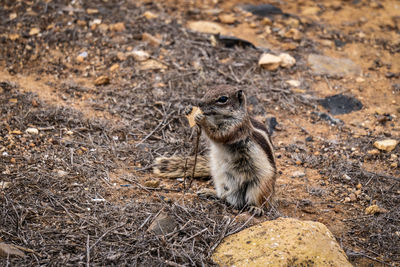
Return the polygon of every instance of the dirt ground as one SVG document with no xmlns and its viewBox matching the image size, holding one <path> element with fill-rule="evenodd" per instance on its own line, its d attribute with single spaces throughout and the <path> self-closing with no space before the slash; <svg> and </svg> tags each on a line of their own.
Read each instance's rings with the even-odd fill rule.
<svg viewBox="0 0 400 267">
<path fill-rule="evenodd" d="M 400 140 L 400 2 L 356 0 L 350 1 L 269 1 L 284 12 L 266 19 L 243 11 L 239 1 L 113 1 L 68 1 L 64 0 L 22 1 L 4 0 L 0 8 L 0 242 L 15 245 L 25 253 L 25 257 L 0 258 L 1 266 L 62 265 L 111 266 L 115 265 L 208 266 L 214 264 L 209 256 L 224 237 L 259 222 L 285 216 L 322 222 L 331 230 L 355 266 L 400 266 L 400 144 L 391 152 L 375 151 L 374 141 L 386 139 Z M 195 193 L 199 189 L 213 186 L 210 180 L 195 180 L 190 189 L 184 190 L 183 179 L 162 179 L 153 175 L 150 169 L 157 156 L 193 155 L 195 136 L 182 113 L 187 105 L 204 94 L 208 86 L 219 83 L 233 84 L 246 90 L 251 114 L 264 121 L 272 115 L 279 122 L 273 135 L 280 174 L 277 183 L 277 207 L 258 219 L 218 201 L 199 198 Z M 360 75 L 320 75 L 313 72 L 306 60 L 309 54 L 320 54 L 335 58 L 348 58 L 361 67 Z M 343 123 L 333 124 L 319 116 L 327 110 L 318 104 L 318 99 L 340 93 L 354 97 L 362 102 L 363 109 L 348 114 L 330 115 Z M 227 33 L 250 41 L 259 48 L 234 46 L 230 47 L 207 34 L 191 31 L 186 26 L 189 21 L 209 21 L 219 23 Z M 256 64 L 263 51 L 288 53 L 296 59 L 295 66 L 269 71 Z M 174 232 L 161 236 L 146 230 L 161 212 L 171 215 L 177 225 Z M 382 209 L 378 214 L 365 214 L 365 208 L 375 204 Z M 146 50 L 151 57 L 143 59 L 135 58 L 133 51 Z M 295 87 L 288 85 L 287 80 L 299 80 L 301 85 Z M 220 15 L 234 16 L 234 21 L 227 23 Z M 206 142 L 202 139 L 200 153 L 205 153 Z M 284 35 L 291 30 L 299 35 Z M 263 1 L 249 1 L 245 3 L 259 4 Z M 34 127 L 39 133 L 25 131 Z"/>
</svg>

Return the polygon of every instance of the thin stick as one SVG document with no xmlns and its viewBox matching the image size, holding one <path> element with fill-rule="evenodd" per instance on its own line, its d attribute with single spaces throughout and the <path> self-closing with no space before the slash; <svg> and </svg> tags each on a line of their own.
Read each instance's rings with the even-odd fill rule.
<svg viewBox="0 0 400 267">
<path fill-rule="evenodd" d="M 184 179 L 183 183 L 184 191 L 183 191 L 185 195 L 186 191 L 186 180 L 187 176 L 186 178 L 187 164 L 188 160 L 186 157 L 185 162 L 184 170 L 183 179 Z"/>
<path fill-rule="evenodd" d="M 89 238 L 89 234 L 87 235 L 86 250 L 86 266 L 88 267 L 90 266 L 89 262 L 90 264 L 90 250 L 89 241 L 90 243 Z"/>
<path fill-rule="evenodd" d="M 198 150 L 199 144 L 201 133 L 201 128 L 199 127 L 197 127 L 197 136 L 195 150 L 195 155 L 193 168 L 192 173 L 191 180 L 190 180 L 188 188 L 191 188 L 192 182 L 194 180 L 195 170 L 197 162 Z"/>
<path fill-rule="evenodd" d="M 182 243 L 186 242 L 191 239 L 199 235 L 208 230 L 208 228 L 204 228 L 204 229 L 199 232 L 198 232 L 195 234 L 189 237 L 182 240 Z"/>
<path fill-rule="evenodd" d="M 393 176 L 384 174 L 382 173 L 368 172 L 370 171 L 361 170 L 361 173 L 366 176 L 371 178 L 378 177 L 390 179 L 395 181 L 399 181 L 400 183 L 400 178 L 398 177 Z"/>
<path fill-rule="evenodd" d="M 167 121 L 169 118 L 174 112 L 174 111 L 166 115 L 164 119 L 148 134 L 139 142 L 134 146 L 137 147 L 144 142 L 150 137 L 158 130 L 160 130 L 167 126 L 168 125 Z"/>
</svg>

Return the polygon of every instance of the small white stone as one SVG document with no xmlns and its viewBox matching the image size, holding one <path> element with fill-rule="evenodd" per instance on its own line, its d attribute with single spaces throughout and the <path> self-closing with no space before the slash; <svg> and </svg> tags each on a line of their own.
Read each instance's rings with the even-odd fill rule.
<svg viewBox="0 0 400 267">
<path fill-rule="evenodd" d="M 271 54 L 265 53 L 263 54 L 262 54 L 259 60 L 258 64 L 264 68 L 268 70 L 276 70 L 280 65 L 282 61 L 283 60 L 279 57 Z"/>
<path fill-rule="evenodd" d="M 136 50 L 138 51 L 133 51 L 128 54 L 131 55 L 132 55 L 135 60 L 141 62 L 146 60 L 150 58 L 150 54 L 148 52 L 140 50 Z"/>
<path fill-rule="evenodd" d="M 97 24 L 101 24 L 102 20 L 100 19 L 95 19 L 89 23 L 90 26 L 94 24 L 99 25 Z"/>
<path fill-rule="evenodd" d="M 285 82 L 291 86 L 295 87 L 299 87 L 301 83 L 299 82 L 301 81 L 295 80 L 289 80 Z"/>
<path fill-rule="evenodd" d="M 94 202 L 105 202 L 105 199 L 101 198 L 95 198 L 90 201 Z"/>
<path fill-rule="evenodd" d="M 295 58 L 290 55 L 286 53 L 283 53 L 279 55 L 279 57 L 281 60 L 281 61 L 280 65 L 285 68 L 291 67 L 291 66 L 295 65 L 296 61 Z"/>
<path fill-rule="evenodd" d="M 39 133 L 38 129 L 30 127 L 31 128 L 28 128 L 24 131 L 27 133 L 33 135 L 37 135 Z"/>
<path fill-rule="evenodd" d="M 349 180 L 350 182 L 351 178 L 349 175 L 345 174 L 344 173 L 343 177 L 345 180 Z"/>
<path fill-rule="evenodd" d="M 300 171 L 296 171 L 294 172 L 293 172 L 291 177 L 294 178 L 300 178 L 305 176 L 306 174 L 304 172 Z"/>
</svg>

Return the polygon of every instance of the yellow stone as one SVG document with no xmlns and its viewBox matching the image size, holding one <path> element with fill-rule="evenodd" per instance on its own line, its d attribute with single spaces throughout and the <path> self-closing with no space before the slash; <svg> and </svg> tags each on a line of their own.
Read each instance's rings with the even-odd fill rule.
<svg viewBox="0 0 400 267">
<path fill-rule="evenodd" d="M 367 154 L 372 155 L 376 155 L 380 154 L 379 150 L 375 149 L 374 149 L 367 151 Z"/>
<path fill-rule="evenodd" d="M 112 24 L 109 26 L 110 30 L 118 32 L 121 32 L 126 30 L 126 28 L 123 22 L 119 22 L 119 23 Z"/>
<path fill-rule="evenodd" d="M 29 33 L 30 36 L 36 35 L 36 34 L 40 33 L 40 29 L 38 28 L 32 28 Z"/>
<path fill-rule="evenodd" d="M 150 59 L 142 62 L 141 63 L 139 67 L 140 70 L 154 70 L 163 69 L 167 69 L 167 66 L 160 62 L 156 60 Z"/>
<path fill-rule="evenodd" d="M 76 58 L 76 61 L 80 63 L 84 62 L 85 61 L 85 57 L 84 57 L 80 55 L 79 54 Z"/>
<path fill-rule="evenodd" d="M 223 23 L 228 24 L 232 24 L 236 22 L 236 19 L 234 15 L 232 14 L 220 14 L 219 16 L 219 20 Z"/>
<path fill-rule="evenodd" d="M 112 72 L 113 72 L 119 69 L 119 64 L 116 63 L 112 65 L 109 70 Z"/>
<path fill-rule="evenodd" d="M 87 8 L 89 9 L 86 10 L 87 14 L 95 14 L 99 13 L 98 9 Z"/>
<path fill-rule="evenodd" d="M 14 130 L 10 132 L 12 133 L 10 134 L 20 135 L 23 133 L 19 130 Z"/>
<path fill-rule="evenodd" d="M 320 10 L 320 8 L 316 6 L 312 7 L 307 7 L 302 10 L 302 14 L 305 15 L 316 15 Z"/>
<path fill-rule="evenodd" d="M 8 37 L 11 41 L 14 41 L 20 38 L 20 35 L 18 34 L 9 34 Z"/>
<path fill-rule="evenodd" d="M 296 40 L 300 40 L 302 37 L 302 35 L 300 31 L 294 28 L 293 28 L 289 30 L 284 34 L 284 37 L 292 39 L 298 41 Z"/>
<path fill-rule="evenodd" d="M 272 23 L 271 19 L 267 18 L 263 18 L 261 22 L 263 25 L 272 25 Z"/>
<path fill-rule="evenodd" d="M 388 211 L 386 209 L 382 208 L 377 205 L 372 205 L 368 207 L 365 210 L 365 214 L 370 215 L 372 215 L 378 213 L 387 213 Z"/>
<path fill-rule="evenodd" d="M 151 181 L 146 181 L 144 184 L 144 186 L 152 188 L 156 188 L 159 187 L 160 183 L 160 181 L 154 180 L 149 180 Z"/>
<path fill-rule="evenodd" d="M 310 261 L 315 266 L 333 266 L 348 267 L 353 266 L 349 263 L 346 255 L 326 226 L 319 222 L 303 221 L 291 218 L 279 218 L 279 219 L 262 223 L 244 230 L 236 234 L 227 237 L 223 241 L 217 248 L 212 258 L 219 266 L 309 266 Z"/>
<path fill-rule="evenodd" d="M 198 32 L 212 34 L 218 34 L 227 35 L 228 32 L 226 31 L 224 27 L 217 23 L 208 21 L 190 21 L 187 23 L 187 27 L 191 30 Z"/>
<path fill-rule="evenodd" d="M 110 80 L 108 76 L 103 75 L 103 76 L 98 77 L 95 81 L 94 83 L 96 86 L 109 84 L 110 82 Z"/>
<path fill-rule="evenodd" d="M 150 11 L 145 11 L 147 12 L 144 12 L 143 16 L 148 19 L 154 19 L 158 17 L 159 16 L 155 14 Z"/>
</svg>

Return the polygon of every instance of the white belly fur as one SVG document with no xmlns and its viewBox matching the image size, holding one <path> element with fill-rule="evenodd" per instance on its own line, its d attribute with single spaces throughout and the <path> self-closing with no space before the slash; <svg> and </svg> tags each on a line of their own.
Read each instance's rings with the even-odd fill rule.
<svg viewBox="0 0 400 267">
<path fill-rule="evenodd" d="M 274 173 L 274 169 L 269 161 L 267 156 L 261 147 L 254 143 L 250 143 L 251 147 L 250 152 L 250 157 L 253 161 L 254 169 L 254 173 L 241 173 L 233 168 L 235 159 L 241 156 L 228 150 L 227 147 L 221 144 L 211 141 L 210 152 L 210 163 L 211 173 L 218 198 L 225 198 L 230 204 L 235 205 L 237 201 L 234 196 L 229 194 L 229 193 L 238 189 L 243 182 L 258 178 L 260 181 L 264 179 L 273 179 Z M 246 204 L 251 205 L 256 205 L 257 198 L 261 192 L 258 187 L 254 187 L 246 191 Z M 235 179 L 228 179 L 227 173 L 233 175 Z M 230 188 L 227 192 L 226 188 Z"/>
</svg>

